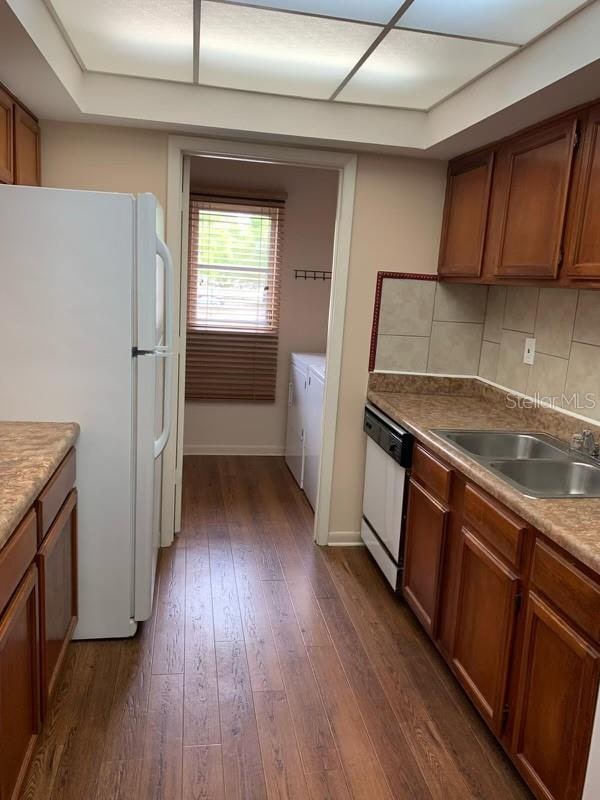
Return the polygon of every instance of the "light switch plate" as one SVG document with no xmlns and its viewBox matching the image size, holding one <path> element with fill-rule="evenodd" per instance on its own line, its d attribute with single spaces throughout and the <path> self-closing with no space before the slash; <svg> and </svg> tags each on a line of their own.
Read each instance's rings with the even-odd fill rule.
<svg viewBox="0 0 600 800">
<path fill-rule="evenodd" d="M 524 350 L 523 363 L 531 365 L 534 365 L 536 339 L 527 337 L 525 340 L 525 346 Z"/>
</svg>

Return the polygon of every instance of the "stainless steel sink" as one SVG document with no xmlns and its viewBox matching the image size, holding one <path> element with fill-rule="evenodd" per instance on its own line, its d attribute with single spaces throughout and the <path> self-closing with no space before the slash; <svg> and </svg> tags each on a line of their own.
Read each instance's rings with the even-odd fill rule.
<svg viewBox="0 0 600 800">
<path fill-rule="evenodd" d="M 588 462 L 563 458 L 559 460 L 541 459 L 500 460 L 491 462 L 487 466 L 526 495 L 536 498 L 551 498 L 600 497 L 600 466 Z"/>
<path fill-rule="evenodd" d="M 546 434 L 540 433 L 504 431 L 494 431 L 436 430 L 435 432 L 465 452 L 481 459 L 551 459 L 568 458 L 568 448 L 560 440 Z"/>
<path fill-rule="evenodd" d="M 444 430 L 433 431 L 492 471 L 527 496 L 534 498 L 589 498 L 600 497 L 600 463 L 569 451 L 568 445 L 560 440 L 544 433 L 484 430 Z"/>
</svg>

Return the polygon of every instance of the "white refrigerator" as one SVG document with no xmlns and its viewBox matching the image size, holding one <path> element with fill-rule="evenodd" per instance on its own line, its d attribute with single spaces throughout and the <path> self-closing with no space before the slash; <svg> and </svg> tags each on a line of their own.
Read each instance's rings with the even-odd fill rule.
<svg viewBox="0 0 600 800">
<path fill-rule="evenodd" d="M 173 308 L 173 264 L 162 238 L 163 213 L 153 194 L 133 195 L 0 185 L 0 420 L 77 421 L 82 429 L 77 446 L 79 622 L 74 636 L 81 639 L 133 636 L 138 622 L 150 617 L 161 529 L 162 452 L 168 439 L 171 415 Z"/>
</svg>

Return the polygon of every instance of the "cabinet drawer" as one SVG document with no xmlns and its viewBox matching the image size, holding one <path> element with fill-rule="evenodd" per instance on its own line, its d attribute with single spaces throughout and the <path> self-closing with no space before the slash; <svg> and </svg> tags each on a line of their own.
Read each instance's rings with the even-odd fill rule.
<svg viewBox="0 0 600 800">
<path fill-rule="evenodd" d="M 35 511 L 31 510 L 13 533 L 5 546 L 0 552 L 0 615 L 35 557 L 37 549 L 37 528 Z"/>
<path fill-rule="evenodd" d="M 464 517 L 473 528 L 511 565 L 518 568 L 520 565 L 523 541 L 527 525 L 524 521 L 468 483 L 465 490 L 464 505 Z"/>
<path fill-rule="evenodd" d="M 576 625 L 596 642 L 600 644 L 600 587 L 578 569 L 545 543 L 538 539 L 535 544 L 532 571 L 532 584 Z"/>
<path fill-rule="evenodd" d="M 413 451 L 412 474 L 436 495 L 445 501 L 449 500 L 452 470 L 446 466 L 440 461 L 417 443 Z"/>
<path fill-rule="evenodd" d="M 48 532 L 55 518 L 75 483 L 75 449 L 71 448 L 38 498 L 38 542 L 41 543 Z"/>
</svg>

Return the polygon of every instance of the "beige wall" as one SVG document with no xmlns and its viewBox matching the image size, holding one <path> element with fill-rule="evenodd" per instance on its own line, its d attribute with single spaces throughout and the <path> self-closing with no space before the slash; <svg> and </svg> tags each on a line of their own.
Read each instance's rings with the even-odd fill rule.
<svg viewBox="0 0 600 800">
<path fill-rule="evenodd" d="M 358 161 L 358 168 L 342 363 L 342 371 L 336 437 L 330 530 L 356 532 L 360 523 L 364 466 L 364 440 L 362 432 L 362 418 L 367 386 L 370 337 L 377 270 L 436 273 L 445 183 L 445 166 L 442 162 L 371 155 L 360 155 Z"/>
<path fill-rule="evenodd" d="M 338 173 L 333 171 L 195 157 L 192 161 L 191 186 L 193 191 L 203 187 L 287 193 L 283 247 L 278 378 L 275 404 L 187 402 L 185 410 L 184 446 L 186 452 L 280 454 L 284 451 L 290 352 L 325 352 L 326 347 L 330 289 L 330 282 L 294 280 L 294 270 L 308 268 L 331 270 L 338 187 Z"/>
<path fill-rule="evenodd" d="M 445 165 L 441 162 L 361 154 L 358 160 L 355 215 L 353 228 L 336 441 L 330 530 L 356 532 L 359 528 L 364 464 L 364 441 L 362 431 L 362 413 L 366 393 L 370 332 L 377 270 L 435 273 L 436 269 L 445 179 Z M 134 192 L 153 191 L 165 205 L 166 200 L 167 134 L 133 128 L 42 122 L 43 183 L 50 186 Z"/>
<path fill-rule="evenodd" d="M 44 186 L 129 193 L 153 192 L 162 204 L 166 206 L 167 164 L 167 133 L 123 127 L 42 121 L 42 182 Z"/>
</svg>

